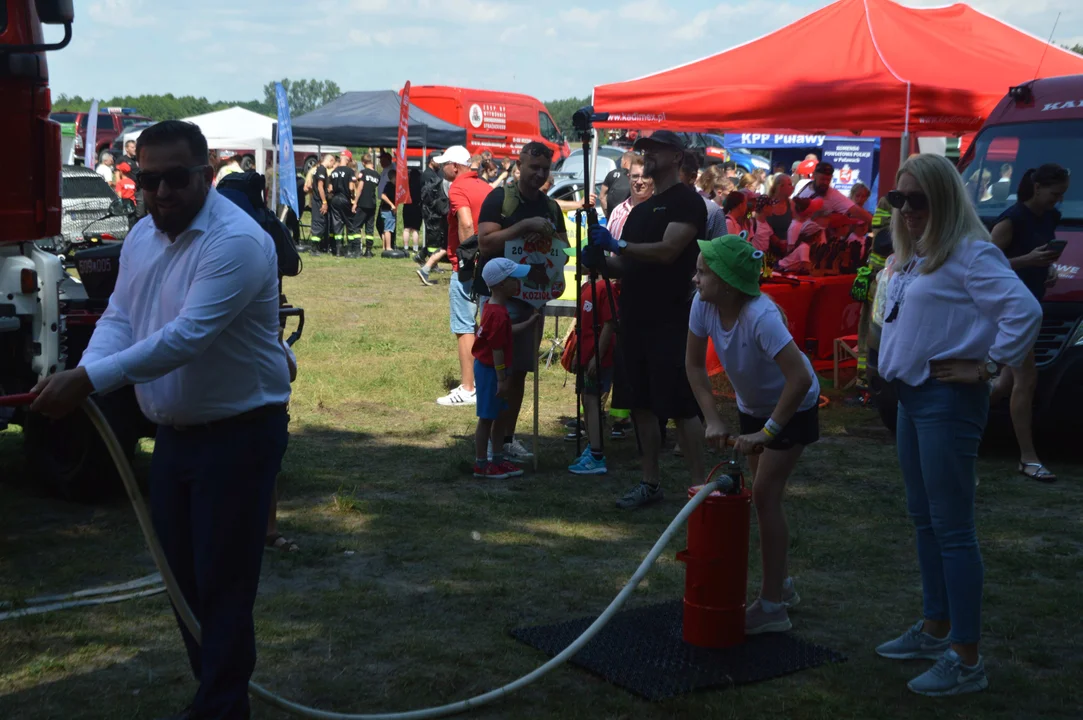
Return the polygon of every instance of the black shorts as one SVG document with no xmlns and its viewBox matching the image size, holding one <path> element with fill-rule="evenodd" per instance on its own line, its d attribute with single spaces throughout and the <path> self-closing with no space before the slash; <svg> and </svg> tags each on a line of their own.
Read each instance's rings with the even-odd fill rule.
<svg viewBox="0 0 1083 720">
<path fill-rule="evenodd" d="M 818 405 L 807 410 L 797 412 L 786 425 L 780 434 L 765 447 L 772 450 L 788 450 L 796 446 L 805 446 L 818 442 L 820 435 L 819 428 Z M 743 436 L 756 433 L 763 429 L 767 418 L 757 418 L 739 411 L 739 419 L 740 431 Z"/>
<path fill-rule="evenodd" d="M 689 307 L 682 312 L 678 311 L 668 318 L 647 322 L 635 317 L 622 317 L 619 347 L 623 354 L 625 377 L 627 381 L 629 410 L 651 410 L 658 418 L 687 419 L 700 416 L 698 404 L 688 382 L 685 367 L 685 352 L 687 343 Z"/>
</svg>

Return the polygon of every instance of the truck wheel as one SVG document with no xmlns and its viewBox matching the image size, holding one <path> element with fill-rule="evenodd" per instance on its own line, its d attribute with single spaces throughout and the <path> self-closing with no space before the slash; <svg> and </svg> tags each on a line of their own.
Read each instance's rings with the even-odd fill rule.
<svg viewBox="0 0 1083 720">
<path fill-rule="evenodd" d="M 246 171 L 252 171 L 256 169 L 256 165 L 254 157 L 251 155 L 244 155 L 241 159 L 240 163 L 243 170 Z"/>
<path fill-rule="evenodd" d="M 310 156 L 305 159 L 303 166 L 302 173 L 303 177 L 307 178 L 308 174 L 312 167 L 316 165 L 318 161 L 315 156 Z"/>
<path fill-rule="evenodd" d="M 23 429 L 27 464 L 35 481 L 49 494 L 68 501 L 86 503 L 96 502 L 114 497 L 122 491 L 122 485 L 117 471 L 105 445 L 95 428 L 83 412 L 77 411 L 62 420 L 53 420 L 37 414 L 28 414 Z M 127 433 L 122 433 L 119 438 L 129 459 L 134 453 L 136 439 Z"/>
</svg>

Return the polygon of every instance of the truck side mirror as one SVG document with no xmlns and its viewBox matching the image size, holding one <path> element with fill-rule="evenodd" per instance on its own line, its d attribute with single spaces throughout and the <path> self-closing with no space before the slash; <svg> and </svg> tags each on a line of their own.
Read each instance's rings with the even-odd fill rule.
<svg viewBox="0 0 1083 720">
<path fill-rule="evenodd" d="M 39 20 L 44 24 L 56 25 L 63 24 L 71 24 L 74 20 L 74 12 L 72 0 L 35 0 L 35 7 Z"/>
<path fill-rule="evenodd" d="M 125 216 L 127 212 L 126 202 L 130 202 L 120 198 L 117 198 L 110 203 L 109 210 L 109 214 L 112 216 Z"/>
</svg>

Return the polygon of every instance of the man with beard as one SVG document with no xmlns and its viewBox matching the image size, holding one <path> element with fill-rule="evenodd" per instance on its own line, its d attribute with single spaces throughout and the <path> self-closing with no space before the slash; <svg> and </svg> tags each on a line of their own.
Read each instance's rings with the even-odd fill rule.
<svg viewBox="0 0 1083 720">
<path fill-rule="evenodd" d="M 197 125 L 181 121 L 166 121 L 147 128 L 138 138 L 139 180 L 150 215 L 135 226 L 124 241 L 116 287 L 77 368 L 50 376 L 36 385 L 33 410 L 55 418 L 70 414 L 90 393 L 104 394 L 133 383 L 142 412 L 158 426 L 150 476 L 150 503 L 154 526 L 176 581 L 202 628 L 202 647 L 181 627 L 192 670 L 200 684 L 190 710 L 177 717 L 237 720 L 250 717 L 247 685 L 256 661 L 253 615 L 272 491 L 286 447 L 290 383 L 286 352 L 279 341 L 277 252 L 269 235 L 243 210 L 213 190 L 206 140 Z"/>
<path fill-rule="evenodd" d="M 636 141 L 634 150 L 644 152 L 644 175 L 654 180 L 654 196 L 631 209 L 618 241 L 602 226 L 590 230 L 591 246 L 584 252 L 583 263 L 593 267 L 608 266 L 609 275 L 621 278 L 620 313 L 622 334 L 620 340 L 631 397 L 633 419 L 642 449 L 643 480 L 616 503 L 622 508 L 635 508 L 663 500 L 659 464 L 661 440 L 659 420 L 676 419 L 680 446 L 689 465 L 693 485 L 702 483 L 704 477 L 703 452 L 704 430 L 695 398 L 688 383 L 684 360 L 693 290 L 692 281 L 699 249 L 695 241 L 706 236 L 707 209 L 702 198 L 688 185 L 679 181 L 679 171 L 687 150 L 679 135 L 663 129 Z M 601 253 L 602 249 L 613 254 L 607 260 Z"/>
<path fill-rule="evenodd" d="M 606 175 L 600 191 L 599 200 L 606 217 L 608 218 L 616 207 L 627 200 L 631 194 L 629 175 L 633 160 L 637 155 L 631 151 L 627 151 L 621 158 L 620 166 Z"/>
<path fill-rule="evenodd" d="M 485 261 L 495 257 L 504 257 L 506 242 L 519 238 L 529 241 L 555 236 L 565 241 L 564 217 L 558 205 L 541 190 L 549 178 L 553 152 L 541 142 L 529 142 L 521 149 L 518 162 L 520 173 L 518 184 L 496 189 L 489 193 L 481 207 L 477 227 L 479 254 L 475 277 L 480 279 Z M 527 374 L 534 371 L 541 336 L 535 331 L 517 334 L 514 339 L 513 363 L 509 371 L 509 387 L 506 399 L 508 407 L 500 423 L 508 433 L 503 439 L 503 456 L 517 464 L 533 459 L 533 455 L 513 436 L 523 399 Z M 506 305 L 513 325 L 527 321 L 535 311 L 529 304 L 512 298 Z M 490 295 L 483 282 L 475 286 L 480 296 L 479 310 Z M 493 446 L 494 456 L 502 452 L 494 440 Z"/>
<path fill-rule="evenodd" d="M 829 225 L 831 214 L 843 214 L 862 223 L 871 225 L 872 215 L 830 185 L 834 172 L 833 164 L 822 160 L 816 164 L 811 181 L 803 188 L 798 190 L 794 197 L 794 205 L 800 220 L 811 220 L 825 228 Z"/>
</svg>

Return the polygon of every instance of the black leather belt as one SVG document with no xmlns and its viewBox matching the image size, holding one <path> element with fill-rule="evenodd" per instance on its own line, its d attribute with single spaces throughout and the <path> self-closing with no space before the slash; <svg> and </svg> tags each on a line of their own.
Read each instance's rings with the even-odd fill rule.
<svg viewBox="0 0 1083 720">
<path fill-rule="evenodd" d="M 289 404 L 269 404 L 246 411 L 237 415 L 212 421 L 205 423 L 189 425 L 179 425 L 165 426 L 179 432 L 192 432 L 218 430 L 234 425 L 247 423 L 273 416 L 287 413 Z"/>
</svg>

